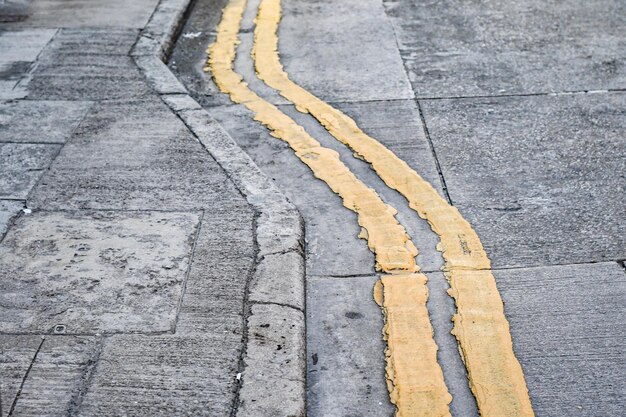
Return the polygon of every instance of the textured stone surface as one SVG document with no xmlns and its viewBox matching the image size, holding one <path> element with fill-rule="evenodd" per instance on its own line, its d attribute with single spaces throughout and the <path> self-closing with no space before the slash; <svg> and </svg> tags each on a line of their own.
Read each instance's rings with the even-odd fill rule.
<svg viewBox="0 0 626 417">
<path fill-rule="evenodd" d="M 0 99 L 11 99 L 20 98 L 24 96 L 23 84 L 27 84 L 27 75 L 31 69 L 33 63 L 46 44 L 50 41 L 56 30 L 46 29 L 31 29 L 29 30 L 4 30 L 0 31 L 0 64 Z M 2 9 L 0 9 L 0 19 L 2 15 Z"/>
<path fill-rule="evenodd" d="M 279 49 L 285 68 L 293 80 L 326 101 L 337 101 L 407 99 L 413 96 L 396 44 L 392 27 L 379 0 L 350 0 L 339 2 L 328 0 L 314 2 L 300 0 L 284 2 L 284 14 L 279 31 L 280 40 Z"/>
<path fill-rule="evenodd" d="M 29 17 L 24 24 L 30 26 L 63 27 L 94 27 L 98 26 L 115 27 L 142 28 L 147 22 L 158 1 L 159 0 L 135 0 L 131 2 L 123 0 L 109 0 L 105 3 L 88 0 L 75 0 L 71 2 L 61 2 L 53 0 L 38 0 L 32 2 L 28 10 Z"/>
<path fill-rule="evenodd" d="M 235 339 L 229 339 L 233 344 L 229 345 L 229 349 L 239 349 L 243 330 L 243 303 L 246 286 L 254 266 L 253 214 L 249 207 L 244 203 L 237 207 L 229 206 L 217 207 L 204 213 L 194 252 L 194 256 L 185 288 L 185 294 L 182 301 L 177 326 L 177 333 L 212 333 L 225 335 L 236 335 Z M 236 361 L 230 356 L 227 361 Z"/>
<path fill-rule="evenodd" d="M 290 307 L 275 305 L 257 305 L 252 306 L 248 324 L 248 342 L 244 361 L 243 384 L 239 396 L 240 403 L 236 415 L 240 417 L 267 416 L 279 416 L 299 417 L 305 414 L 305 348 L 302 342 L 305 329 L 305 318 L 303 313 Z M 300 320 L 294 320 L 294 313 Z"/>
<path fill-rule="evenodd" d="M 256 302 L 274 303 L 292 306 L 304 311 L 304 262 L 301 254 L 297 252 L 283 253 L 285 254 L 268 255 L 263 258 L 257 266 L 254 277 L 250 286 L 249 301 Z"/>
<path fill-rule="evenodd" d="M 185 94 L 186 90 L 177 78 L 161 60 L 155 56 L 139 56 L 134 58 L 135 63 L 137 64 L 142 71 L 152 89 L 160 94 Z"/>
<path fill-rule="evenodd" d="M 124 415 L 145 416 L 229 416 L 234 394 L 230 391 L 235 383 L 238 351 L 232 349 L 230 339 L 236 337 L 241 344 L 240 335 L 216 332 L 207 332 L 200 334 L 142 336 L 138 335 L 117 335 L 107 339 L 92 377 L 90 387 L 78 409 L 78 416 L 117 416 Z M 229 373 L 223 373 L 229 368 L 235 368 Z M 223 364 L 226 360 L 230 363 L 230 367 Z"/>
<path fill-rule="evenodd" d="M 60 145 L 28 144 L 0 143 L 0 171 L 2 174 L 0 177 L 0 198 L 19 199 L 25 199 L 44 171 L 49 166 L 53 159 L 60 149 Z"/>
<path fill-rule="evenodd" d="M 0 240 L 4 235 L 7 230 L 13 218 L 23 209 L 24 203 L 20 201 L 4 200 L 0 200 Z"/>
<path fill-rule="evenodd" d="M 452 0 L 425 3 L 408 0 L 386 0 L 384 4 L 396 30 L 399 47 L 417 97 L 456 97 L 460 96 L 531 93 L 626 88 L 626 68 L 624 60 L 626 45 L 623 41 L 623 29 L 626 25 L 624 3 L 607 0 L 577 1 L 550 1 L 536 0 L 520 2 L 498 0 L 487 3 Z"/>
<path fill-rule="evenodd" d="M 33 73 L 33 78 L 29 84 L 29 98 L 48 100 L 94 100 L 130 98 L 146 95 L 149 90 L 142 75 L 132 59 L 128 54 L 137 36 L 136 30 L 111 29 L 64 29 L 59 32 L 40 57 L 39 64 Z"/>
<path fill-rule="evenodd" d="M 596 264 L 527 268 L 494 272 L 505 306 L 505 311 L 510 322 L 515 351 L 523 368 L 533 404 L 537 416 L 555 417 L 564 415 L 594 417 L 599 415 L 617 417 L 622 415 L 626 405 L 623 382 L 626 378 L 626 354 L 623 348 L 623 342 L 626 338 L 626 326 L 623 319 L 626 313 L 626 273 L 617 263 L 600 263 Z"/>
<path fill-rule="evenodd" d="M 54 29 L 39 29 L 29 28 L 31 29 L 13 30 L 6 30 L 0 31 L 0 49 L 3 53 L 0 57 L 0 65 L 4 65 L 19 62 L 31 63 L 34 62 L 42 50 L 58 30 Z"/>
<path fill-rule="evenodd" d="M 254 249 L 252 239 L 252 213 L 246 205 L 238 207 L 217 207 L 204 215 L 199 233 L 174 335 L 148 336 L 115 336 L 108 339 L 93 375 L 92 384 L 79 409 L 79 415 L 107 416 L 128 415 L 190 415 L 229 416 L 235 397 L 240 354 L 242 348 L 244 291 L 254 261 Z"/>
<path fill-rule="evenodd" d="M 427 101 L 423 103 L 426 120 L 453 201 L 476 229 L 496 267 L 524 266 L 626 259 L 626 235 L 623 230 L 623 220 L 626 216 L 626 143 L 622 137 L 626 127 L 626 94 L 621 93 Z"/>
<path fill-rule="evenodd" d="M 28 101 L 0 104 L 0 142 L 32 142 L 65 143 L 81 121 L 91 104 L 87 102 L 53 101 Z"/>
<path fill-rule="evenodd" d="M 307 309 L 307 351 L 308 415 L 334 417 L 353 416 L 393 416 L 395 408 L 389 402 L 384 373 L 384 343 L 382 339 L 383 316 L 379 307 L 375 304 L 372 293 L 377 276 L 351 278 L 309 278 L 307 284 L 307 306 L 313 305 L 316 309 Z"/>
<path fill-rule="evenodd" d="M 32 336 L 0 335 L 0 416 L 7 417 L 15 401 L 16 396 L 41 343 L 42 339 L 37 336 Z"/>
<path fill-rule="evenodd" d="M 190 258 L 199 215 L 192 213 L 137 212 L 36 212 L 19 218 L 10 230 L 1 245 L 0 275 L 2 320 L 0 330 L 6 332 L 35 333 L 70 333 L 149 332 L 173 330 Z"/>
<path fill-rule="evenodd" d="M 23 387 L 15 407 L 13 415 L 20 416 L 39 416 L 43 414 L 53 416 L 70 415 L 81 391 L 85 389 L 88 383 L 89 371 L 100 352 L 99 339 L 92 337 L 54 336 L 47 336 L 43 342 Z"/>
<path fill-rule="evenodd" d="M 103 103 L 95 105 L 77 131 L 73 139 L 67 143 L 51 168 L 34 193 L 32 203 L 34 207 L 56 208 L 131 209 L 188 210 L 210 207 L 216 204 L 235 204 L 243 200 L 225 174 L 180 121 L 157 97 L 147 100 Z"/>
</svg>

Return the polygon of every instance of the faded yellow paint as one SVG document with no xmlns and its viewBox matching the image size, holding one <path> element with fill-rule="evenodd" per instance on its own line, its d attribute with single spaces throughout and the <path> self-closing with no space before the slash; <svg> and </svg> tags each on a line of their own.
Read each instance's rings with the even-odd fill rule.
<svg viewBox="0 0 626 417">
<path fill-rule="evenodd" d="M 259 78 L 294 104 L 299 111 L 311 114 L 337 139 L 351 148 L 356 156 L 370 163 L 374 170 L 387 185 L 401 193 L 420 217 L 428 221 L 432 229 L 441 238 L 438 248 L 442 253 L 445 263 L 444 272 L 450 283 L 449 293 L 455 299 L 457 311 L 453 319 L 454 325 L 453 333 L 459 342 L 463 358 L 468 370 L 471 388 L 483 417 L 534 416 L 523 373 L 514 353 L 508 323 L 504 314 L 502 301 L 496 286 L 489 259 L 477 234 L 456 208 L 448 204 L 429 183 L 424 180 L 402 160 L 380 143 L 363 132 L 355 121 L 291 81 L 281 65 L 277 50 L 278 43 L 277 30 L 281 15 L 280 0 L 263 0 L 258 12 L 253 55 Z M 394 377 L 394 390 L 402 390 L 402 383 L 396 370 Z"/>
<path fill-rule="evenodd" d="M 427 293 L 426 278 L 423 274 L 416 274 L 419 268 L 415 262 L 417 250 L 408 237 L 405 230 L 395 219 L 396 210 L 385 204 L 373 190 L 358 180 L 340 160 L 336 151 L 324 148 L 301 127 L 276 107 L 261 98 L 249 89 L 240 75 L 232 69 L 238 41 L 237 34 L 245 7 L 245 0 L 232 0 L 224 10 L 222 20 L 219 25 L 216 42 L 207 51 L 209 55 L 208 64 L 205 70 L 211 70 L 216 83 L 220 90 L 230 95 L 232 101 L 242 104 L 254 113 L 254 118 L 268 128 L 274 136 L 287 142 L 301 160 L 342 199 L 344 206 L 357 213 L 362 230 L 359 236 L 367 240 L 369 248 L 376 254 L 377 269 L 387 273 L 380 280 L 384 287 L 382 306 L 388 312 L 387 317 L 402 317 L 415 321 L 416 326 L 410 326 L 408 334 L 405 326 L 398 326 L 395 320 L 387 323 L 385 333 L 390 341 L 387 351 L 387 372 L 392 380 L 395 373 L 407 374 L 407 383 L 400 389 L 392 391 L 392 400 L 398 404 L 410 404 L 411 409 L 429 410 L 433 407 L 442 412 L 436 415 L 449 416 L 448 405 L 451 399 L 444 382 L 442 372 L 436 360 L 437 348 L 426 308 Z M 422 364 L 418 367 L 405 367 L 407 363 Z M 431 414 L 397 414 L 406 416 Z M 406 283 L 411 283 L 410 288 L 405 292 Z"/>
</svg>

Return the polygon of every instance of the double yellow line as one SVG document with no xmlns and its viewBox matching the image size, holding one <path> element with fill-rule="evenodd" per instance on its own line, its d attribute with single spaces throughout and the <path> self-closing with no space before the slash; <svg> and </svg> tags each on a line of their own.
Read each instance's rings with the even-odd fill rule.
<svg viewBox="0 0 626 417">
<path fill-rule="evenodd" d="M 383 181 L 406 198 L 410 207 L 429 223 L 440 239 L 439 247 L 445 260 L 444 272 L 450 283 L 449 294 L 456 300 L 457 312 L 453 318 L 455 335 L 468 371 L 470 384 L 482 417 L 534 416 L 521 368 L 513 352 L 508 323 L 504 315 L 503 306 L 490 266 L 490 262 L 475 231 L 456 209 L 441 198 L 434 188 L 387 148 L 363 132 L 352 119 L 291 81 L 279 61 L 277 30 L 281 15 L 280 0 L 262 0 L 256 22 L 253 56 L 258 77 L 294 104 L 299 111 L 311 114 L 338 140 L 349 147 L 361 158 L 368 162 Z M 242 104 L 254 113 L 254 119 L 266 126 L 274 136 L 288 143 L 300 160 L 310 168 L 315 176 L 323 181 L 342 198 L 344 206 L 356 213 L 362 229 L 361 237 L 367 239 L 368 246 L 376 254 L 376 268 L 383 273 L 375 289 L 375 298 L 385 313 L 386 371 L 391 401 L 397 406 L 397 416 L 448 416 L 450 399 L 436 355 L 437 351 L 426 306 L 428 295 L 425 275 L 420 273 L 415 258 L 417 250 L 403 227 L 395 218 L 396 210 L 382 201 L 376 192 L 360 181 L 341 161 L 335 151 L 324 147 L 292 119 L 249 89 L 241 76 L 233 68 L 241 20 L 246 7 L 246 0 L 231 0 L 224 10 L 215 43 L 208 48 L 208 67 L 221 91 L 228 94 L 233 102 Z"/>
</svg>

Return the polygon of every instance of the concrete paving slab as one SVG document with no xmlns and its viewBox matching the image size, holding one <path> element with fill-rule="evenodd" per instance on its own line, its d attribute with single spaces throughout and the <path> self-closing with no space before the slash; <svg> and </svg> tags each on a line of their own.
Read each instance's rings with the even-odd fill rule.
<svg viewBox="0 0 626 417">
<path fill-rule="evenodd" d="M 21 24 L 29 26 L 60 27 L 114 27 L 143 28 L 159 0 L 135 0 L 131 2 L 123 0 L 110 0 L 104 3 L 91 0 L 75 0 L 70 2 L 51 0 L 38 0 L 32 2 L 28 10 L 29 17 Z"/>
<path fill-rule="evenodd" d="M 33 194 L 32 206 L 41 208 L 108 209 L 143 210 L 150 208 L 160 210 L 194 210 L 222 205 L 239 204 L 244 200 L 220 168 L 175 115 L 156 96 L 149 99 L 129 102 L 108 102 L 95 105 L 75 133 L 74 138 L 67 143 L 42 181 Z"/>
<path fill-rule="evenodd" d="M 0 100 L 4 99 L 11 100 L 24 97 L 26 93 L 23 89 L 28 82 L 28 74 L 31 69 L 34 62 L 44 48 L 50 41 L 57 31 L 56 29 L 25 29 L 23 30 L 0 30 L 0 50 L 2 53 L 0 56 Z"/>
<path fill-rule="evenodd" d="M 14 95 L 19 93 L 19 91 L 15 91 L 20 81 L 23 79 L 30 69 L 32 64 L 31 62 L 23 62 L 20 61 L 16 62 L 0 63 L 0 99 L 15 99 Z"/>
<path fill-rule="evenodd" d="M 8 416 L 23 381 L 42 341 L 41 337 L 37 336 L 28 336 L 0 335 L 0 416 L 4 417 Z"/>
<path fill-rule="evenodd" d="M 24 202 L 20 201 L 4 200 L 0 200 L 0 241 L 8 229 L 8 228 L 11 223 L 12 219 L 22 210 L 24 206 Z"/>
<path fill-rule="evenodd" d="M 515 351 L 524 371 L 532 402 L 537 416 L 621 416 L 626 408 L 626 399 L 623 382 L 626 378 L 626 354 L 622 347 L 626 334 L 623 318 L 626 313 L 626 273 L 617 263 L 599 263 L 593 264 L 545 267 L 495 271 L 498 286 L 505 304 L 505 312 L 510 322 Z"/>
<path fill-rule="evenodd" d="M 170 332 L 174 326 L 188 268 L 199 215 L 194 213 L 150 212 L 84 212 L 36 212 L 18 218 L 0 246 L 1 306 L 3 320 L 0 324 L 0 331 L 15 333 L 46 333 L 87 334 L 121 332 Z"/>
<path fill-rule="evenodd" d="M 0 57 L 0 64 L 23 62 L 31 63 L 35 61 L 43 49 L 50 41 L 57 31 L 57 29 L 41 29 L 29 28 L 31 29 L 11 30 L 4 30 L 0 31 L 0 50 L 2 50 L 2 54 Z"/>
<path fill-rule="evenodd" d="M 10 103 L 0 103 L 0 142 L 31 142 L 64 143 L 68 140 L 92 104 L 88 102 L 56 101 L 35 101 L 29 100 Z"/>
<path fill-rule="evenodd" d="M 484 3 L 470 3 L 454 0 L 423 3 L 406 0 L 385 0 L 384 4 L 396 32 L 399 48 L 416 95 L 420 97 L 449 97 L 612 89 L 626 88 L 626 45 L 623 41 L 623 34 L 626 24 L 624 3 L 607 0 L 579 1 L 545 1 L 537 0 L 518 2 L 501 0 Z"/>
<path fill-rule="evenodd" d="M 248 319 L 249 330 L 247 347 L 244 360 L 243 384 L 239 394 L 239 405 L 236 416 L 300 416 L 305 408 L 304 382 L 305 356 L 304 346 L 300 349 L 289 349 L 299 345 L 305 330 L 305 322 L 304 313 L 299 310 L 296 314 L 301 318 L 294 323 L 293 308 L 275 304 L 256 304 L 251 306 L 251 313 Z M 260 374 L 257 370 L 264 370 Z M 273 384 L 268 384 L 268 379 Z"/>
<path fill-rule="evenodd" d="M 44 171 L 50 164 L 59 151 L 61 145 L 43 144 L 30 144 L 0 143 L 0 172 L 2 172 L 0 179 L 0 199 L 20 199 L 25 200 L 31 189 L 36 183 Z"/>
<path fill-rule="evenodd" d="M 176 330 L 177 334 L 200 333 L 208 332 L 214 334 L 239 335 L 230 347 L 239 349 L 243 332 L 243 317 L 246 286 L 255 264 L 255 254 L 253 230 L 253 213 L 247 205 L 243 204 L 237 207 L 230 206 L 216 207 L 204 213 L 194 249 L 194 255 L 181 304 Z"/>
<path fill-rule="evenodd" d="M 92 377 L 90 387 L 76 413 L 82 416 L 144 416 L 230 416 L 233 404 L 239 353 L 238 349 L 232 351 L 230 338 L 237 338 L 239 347 L 241 343 L 240 335 L 204 333 L 192 335 L 161 335 L 148 337 L 139 335 L 121 335 L 108 338 Z"/>
<path fill-rule="evenodd" d="M 57 336 L 47 336 L 40 349 L 24 384 L 12 415 L 21 416 L 39 416 L 43 414 L 51 416 L 70 415 L 75 402 L 88 382 L 89 372 L 100 351 L 100 345 L 99 338 L 91 337 Z"/>
<path fill-rule="evenodd" d="M 626 148 L 623 133 L 626 129 L 626 94 L 622 93 L 423 101 L 423 107 L 427 124 L 453 201 L 479 233 L 495 267 L 545 265 L 626 259 L 626 235 L 623 231 L 623 220 L 626 216 L 625 159 Z"/>
<path fill-rule="evenodd" d="M 286 70 L 294 81 L 324 100 L 331 101 L 354 101 L 400 99 L 411 99 L 413 95 L 396 45 L 393 29 L 379 0 L 348 0 L 340 2 L 329 0 L 312 2 L 304 0 L 284 2 L 283 18 L 279 28 L 279 51 Z"/>
<path fill-rule="evenodd" d="M 307 348 L 308 414 L 329 417 L 362 416 L 392 416 L 396 408 L 389 402 L 384 371 L 384 343 L 382 337 L 383 319 L 382 312 L 373 299 L 373 287 L 378 278 L 376 275 L 367 277 L 341 278 L 309 277 L 307 283 Z"/>
<path fill-rule="evenodd" d="M 136 31 L 120 29 L 109 29 L 71 30 L 60 31 L 41 55 L 38 65 L 29 84 L 29 99 L 58 100 L 94 100 L 117 99 L 148 95 L 149 90 L 142 75 L 132 59 L 128 54 L 137 36 Z"/>
<path fill-rule="evenodd" d="M 272 303 L 286 305 L 304 311 L 304 302 L 305 284 L 303 279 L 304 275 L 304 262 L 301 254 L 296 252 L 289 252 L 281 254 L 268 255 L 261 259 L 256 268 L 254 276 L 250 282 L 249 299 L 252 302 L 265 303 Z"/>
</svg>

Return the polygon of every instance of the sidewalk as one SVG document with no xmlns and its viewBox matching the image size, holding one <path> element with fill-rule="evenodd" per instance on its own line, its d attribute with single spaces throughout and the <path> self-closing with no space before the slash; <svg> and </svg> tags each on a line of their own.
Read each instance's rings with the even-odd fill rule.
<svg viewBox="0 0 626 417">
<path fill-rule="evenodd" d="M 296 355 L 291 365 L 304 369 L 290 343 L 302 343 L 303 319 L 295 323 L 282 306 L 261 303 L 247 291 L 264 284 L 258 277 L 263 274 L 271 279 L 284 267 L 271 264 L 271 246 L 280 253 L 286 244 L 274 225 L 288 217 L 298 229 L 289 237 L 299 243 L 299 218 L 276 190 L 267 186 L 252 196 L 244 181 L 267 180 L 258 171 L 236 171 L 217 162 L 205 148 L 227 146 L 229 138 L 209 119 L 203 126 L 201 110 L 194 110 L 183 90 L 167 97 L 169 104 L 195 118 L 201 136 L 191 131 L 145 78 L 146 63 L 156 62 L 156 56 L 141 52 L 141 41 L 154 40 L 146 36 L 132 49 L 150 18 L 181 18 L 186 1 L 163 1 L 154 16 L 157 0 L 93 2 L 85 0 L 66 4 L 52 1 L 0 3 L 0 150 L 0 369 L 0 408 L 2 416 L 49 415 L 232 415 L 255 395 L 239 390 L 256 380 L 246 369 L 265 370 L 265 362 L 253 363 L 254 344 L 248 341 L 249 326 L 261 326 L 262 334 L 254 333 L 258 344 L 273 344 L 272 337 L 288 337 L 284 355 Z M 297 244 L 288 255 L 294 259 L 289 267 L 295 280 L 302 279 L 302 256 Z M 268 220 L 262 204 L 284 207 Z M 265 360 L 282 367 L 286 358 L 265 353 Z M 276 320 L 285 320 L 292 328 L 279 334 Z M 265 383 L 269 375 L 257 372 Z"/>
</svg>

